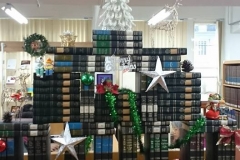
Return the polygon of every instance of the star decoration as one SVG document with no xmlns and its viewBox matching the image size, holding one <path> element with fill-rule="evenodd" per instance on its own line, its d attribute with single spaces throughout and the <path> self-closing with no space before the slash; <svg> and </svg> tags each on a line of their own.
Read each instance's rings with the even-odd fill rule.
<svg viewBox="0 0 240 160">
<path fill-rule="evenodd" d="M 76 160 L 78 160 L 77 154 L 75 150 L 74 146 L 83 141 L 86 137 L 80 137 L 72 138 L 71 135 L 68 123 L 66 123 L 65 129 L 63 135 L 63 137 L 52 138 L 52 140 L 62 145 L 60 147 L 57 154 L 55 160 L 64 152 L 67 150 L 74 156 Z"/>
<path fill-rule="evenodd" d="M 177 71 L 163 71 L 162 68 L 161 62 L 159 57 L 158 56 L 157 61 L 155 71 L 139 71 L 142 73 L 152 78 L 153 78 L 151 82 L 146 91 L 146 92 L 150 90 L 152 88 L 158 83 L 168 92 L 170 91 L 168 89 L 164 78 L 165 76 L 173 73 Z"/>
</svg>

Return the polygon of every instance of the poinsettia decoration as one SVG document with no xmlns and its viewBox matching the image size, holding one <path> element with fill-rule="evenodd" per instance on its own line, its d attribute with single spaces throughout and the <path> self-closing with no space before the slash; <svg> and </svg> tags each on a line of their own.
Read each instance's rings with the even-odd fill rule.
<svg viewBox="0 0 240 160">
<path fill-rule="evenodd" d="M 97 93 L 102 94 L 106 93 L 107 92 L 111 92 L 113 94 L 119 94 L 118 89 L 119 86 L 116 84 L 113 85 L 111 80 L 105 80 L 103 83 L 99 84 L 96 86 L 97 92 Z"/>
</svg>

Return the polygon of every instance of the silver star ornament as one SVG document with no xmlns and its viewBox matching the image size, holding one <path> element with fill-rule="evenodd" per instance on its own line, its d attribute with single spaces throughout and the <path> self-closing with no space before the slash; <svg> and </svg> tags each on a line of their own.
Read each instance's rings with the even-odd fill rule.
<svg viewBox="0 0 240 160">
<path fill-rule="evenodd" d="M 74 146 L 81 142 L 85 139 L 87 138 L 85 137 L 76 137 L 72 138 L 71 135 L 68 123 L 66 123 L 65 129 L 62 137 L 52 138 L 52 140 L 60 144 L 61 145 L 58 151 L 58 155 L 57 153 L 55 160 L 63 153 L 67 150 L 74 156 L 76 160 L 79 160 L 77 156 L 77 154 L 75 150 Z"/>
<path fill-rule="evenodd" d="M 152 78 L 153 78 L 150 84 L 145 92 L 147 92 L 152 88 L 158 83 L 168 92 L 170 91 L 168 89 L 164 78 L 165 76 L 173 73 L 177 71 L 163 71 L 162 69 L 162 65 L 159 57 L 158 56 L 157 61 L 155 71 L 139 71 L 142 73 Z"/>
</svg>

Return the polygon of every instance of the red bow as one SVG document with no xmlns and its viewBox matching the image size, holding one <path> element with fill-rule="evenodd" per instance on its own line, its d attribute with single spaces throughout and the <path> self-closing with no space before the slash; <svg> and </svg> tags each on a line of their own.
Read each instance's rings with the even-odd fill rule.
<svg viewBox="0 0 240 160">
<path fill-rule="evenodd" d="M 97 90 L 97 93 L 102 94 L 104 94 L 106 92 L 110 92 L 114 94 L 118 94 L 118 88 L 119 86 L 115 84 L 114 86 L 110 80 L 107 80 L 105 81 L 101 84 L 99 84 L 96 86 Z"/>
<path fill-rule="evenodd" d="M 235 135 L 235 140 L 236 146 L 237 144 L 240 145 L 240 138 L 239 140 L 240 136 L 240 134 L 239 134 L 240 132 L 238 134 L 235 134 L 235 131 L 233 131 L 227 126 L 222 126 L 220 129 L 220 139 L 218 141 L 216 145 L 222 144 L 226 145 L 225 146 L 230 144 L 232 136 Z M 239 135 L 238 137 L 236 137 L 236 135 Z M 236 141 L 237 139 L 238 143 Z"/>
<path fill-rule="evenodd" d="M 240 149 L 240 130 L 236 130 L 238 131 L 235 131 L 235 142 L 236 146 L 238 149 L 239 151 Z"/>
</svg>

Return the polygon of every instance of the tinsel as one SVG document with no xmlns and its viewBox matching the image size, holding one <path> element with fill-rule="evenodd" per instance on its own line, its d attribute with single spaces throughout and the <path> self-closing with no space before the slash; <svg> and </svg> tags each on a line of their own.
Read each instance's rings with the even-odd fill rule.
<svg viewBox="0 0 240 160">
<path fill-rule="evenodd" d="M 195 122 L 194 127 L 193 125 L 190 129 L 182 139 L 178 139 L 175 144 L 173 144 L 168 147 L 169 149 L 180 148 L 180 146 L 184 145 L 185 144 L 190 141 L 191 138 L 199 132 L 201 132 L 201 131 L 205 125 L 206 120 L 204 119 L 206 118 L 202 117 L 200 118 Z"/>
<path fill-rule="evenodd" d="M 88 153 L 91 147 L 90 146 L 92 142 L 93 141 L 92 136 L 88 136 L 85 140 L 85 153 Z"/>
<path fill-rule="evenodd" d="M 105 94 L 106 101 L 110 110 L 110 114 L 113 121 L 115 123 L 117 122 L 118 118 L 117 112 L 115 107 L 116 99 L 116 98 L 111 92 L 107 91 Z"/>
<path fill-rule="evenodd" d="M 136 94 L 132 91 L 128 89 L 122 89 L 121 88 L 120 93 L 124 93 L 126 94 L 127 92 L 128 96 L 128 100 L 130 105 L 130 114 L 131 120 L 133 124 L 133 126 L 132 126 L 134 134 L 138 141 L 140 152 L 140 153 L 144 153 L 144 149 L 143 144 L 141 140 L 142 129 L 140 116 L 139 116 L 136 104 Z"/>
</svg>

